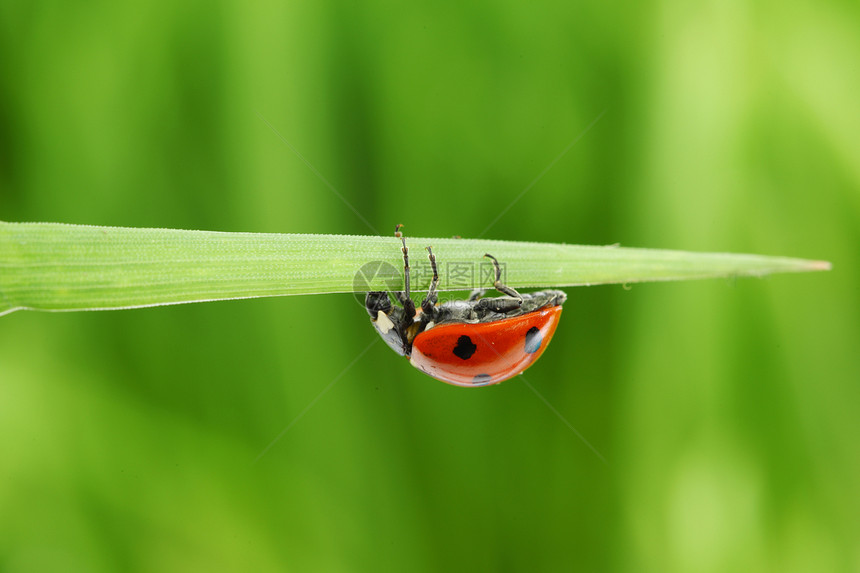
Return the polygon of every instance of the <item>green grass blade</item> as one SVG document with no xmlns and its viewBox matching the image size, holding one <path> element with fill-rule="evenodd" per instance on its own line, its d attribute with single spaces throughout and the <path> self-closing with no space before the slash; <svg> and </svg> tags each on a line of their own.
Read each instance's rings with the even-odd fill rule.
<svg viewBox="0 0 860 573">
<path fill-rule="evenodd" d="M 392 236 L 365 236 L 235 233 L 157 229 L 102 227 L 44 223 L 0 223 L 0 314 L 18 309 L 51 310 L 82 310 L 115 309 L 227 299 L 287 295 L 356 292 L 355 275 L 364 264 L 379 260 L 393 266 L 392 272 L 369 277 L 368 288 L 381 291 L 400 284 L 402 268 L 398 241 Z M 691 253 L 679 251 L 501 241 L 409 237 L 414 291 L 428 287 L 430 271 L 424 247 L 431 244 L 439 262 L 440 291 L 470 289 L 469 272 L 483 285 L 492 285 L 484 252 L 493 254 L 506 266 L 506 282 L 515 288 L 552 287 L 762 275 L 771 273 L 827 270 L 831 266 L 826 262 L 742 254 Z"/>
</svg>

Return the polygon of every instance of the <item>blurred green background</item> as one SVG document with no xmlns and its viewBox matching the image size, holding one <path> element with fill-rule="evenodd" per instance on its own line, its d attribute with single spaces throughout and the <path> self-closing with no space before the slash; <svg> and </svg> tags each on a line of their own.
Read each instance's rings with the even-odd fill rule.
<svg viewBox="0 0 860 573">
<path fill-rule="evenodd" d="M 378 2 L 9 2 L 0 3 L 0 219 L 259 232 L 373 233 L 266 125 L 267 120 L 376 228 L 386 233 L 400 221 L 412 236 L 477 236 L 605 110 L 603 117 L 485 235 L 489 238 L 771 254 L 832 260 L 832 273 L 752 279 L 569 289 L 570 300 L 551 349 L 525 377 L 606 459 L 605 465 L 520 379 L 472 392 L 426 378 L 380 343 L 355 360 L 377 335 L 351 295 L 248 300 L 120 312 L 49 314 L 21 312 L 0 318 L 0 571 L 523 571 L 860 571 L 860 272 L 860 9 L 855 2 L 761 2 L 520 3 L 401 5 Z M 255 464 L 256 457 L 289 425 L 289 431 Z"/>
</svg>

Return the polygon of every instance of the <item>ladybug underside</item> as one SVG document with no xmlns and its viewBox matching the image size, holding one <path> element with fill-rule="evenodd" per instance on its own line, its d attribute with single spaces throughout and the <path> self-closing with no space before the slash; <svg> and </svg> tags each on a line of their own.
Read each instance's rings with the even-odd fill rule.
<svg viewBox="0 0 860 573">
<path fill-rule="evenodd" d="M 482 298 L 483 290 L 473 292 L 468 300 L 454 300 L 433 306 L 429 312 L 425 312 L 424 305 L 416 309 L 412 317 L 407 317 L 407 311 L 401 306 L 392 305 L 387 292 L 372 292 L 367 294 L 367 307 L 372 319 L 372 323 L 385 342 L 400 355 L 411 357 L 413 342 L 418 335 L 437 326 L 452 324 L 478 324 L 494 322 L 523 315 L 548 307 L 561 305 L 566 299 L 566 293 L 556 290 L 548 290 L 522 294 L 522 305 L 507 311 L 497 309 L 498 305 L 486 304 L 500 299 Z"/>
</svg>

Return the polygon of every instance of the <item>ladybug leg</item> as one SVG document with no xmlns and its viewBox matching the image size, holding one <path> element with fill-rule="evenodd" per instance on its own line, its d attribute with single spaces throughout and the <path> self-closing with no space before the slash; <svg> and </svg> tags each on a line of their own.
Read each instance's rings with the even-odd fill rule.
<svg viewBox="0 0 860 573">
<path fill-rule="evenodd" d="M 492 310 L 498 312 L 508 312 L 521 308 L 523 301 L 523 297 L 514 289 L 505 285 L 501 281 L 501 270 L 497 259 L 489 254 L 485 254 L 485 257 L 490 258 L 494 266 L 495 274 L 494 289 L 508 296 L 493 298 L 482 298 L 477 303 L 478 307 Z"/>
<path fill-rule="evenodd" d="M 405 238 L 399 229 L 404 225 L 398 224 L 395 228 L 395 237 L 401 239 L 402 245 L 401 251 L 403 255 L 404 265 L 404 291 L 395 293 L 404 310 L 404 319 L 409 325 L 413 321 L 415 313 L 415 307 L 414 303 L 410 297 L 410 271 L 408 255 L 408 249 L 405 242 Z"/>
<path fill-rule="evenodd" d="M 422 312 L 428 317 L 434 317 L 436 308 L 435 306 L 438 299 L 436 292 L 439 280 L 435 256 L 432 252 L 432 246 L 427 246 L 428 255 L 432 271 L 432 280 L 427 295 L 421 304 Z"/>
<path fill-rule="evenodd" d="M 497 259 L 493 256 L 489 254 L 485 254 L 484 256 L 491 259 L 493 263 L 495 274 L 494 286 L 496 290 L 516 299 L 522 304 L 522 296 L 514 289 L 505 285 L 501 281 L 501 270 Z"/>
</svg>

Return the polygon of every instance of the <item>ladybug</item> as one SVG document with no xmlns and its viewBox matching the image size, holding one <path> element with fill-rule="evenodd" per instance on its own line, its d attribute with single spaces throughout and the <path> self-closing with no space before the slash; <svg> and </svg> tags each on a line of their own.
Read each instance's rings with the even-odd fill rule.
<svg viewBox="0 0 860 573">
<path fill-rule="evenodd" d="M 400 306 L 393 305 L 388 292 L 367 292 L 365 304 L 373 325 L 384 341 L 397 353 L 408 358 L 413 366 L 434 378 L 453 385 L 467 387 L 484 386 L 499 383 L 521 373 L 541 356 L 555 332 L 566 296 L 563 291 L 551 290 L 522 294 L 502 283 L 500 267 L 496 258 L 489 254 L 483 255 L 492 261 L 495 273 L 494 288 L 505 296 L 484 298 L 485 289 L 475 289 L 467 300 L 454 300 L 439 304 L 436 290 L 439 280 L 435 257 L 430 246 L 426 247 L 433 275 L 428 293 L 418 308 L 410 297 L 410 266 L 405 238 L 397 224 L 394 235 L 401 240 L 404 265 L 404 290 L 392 293 Z"/>
</svg>

